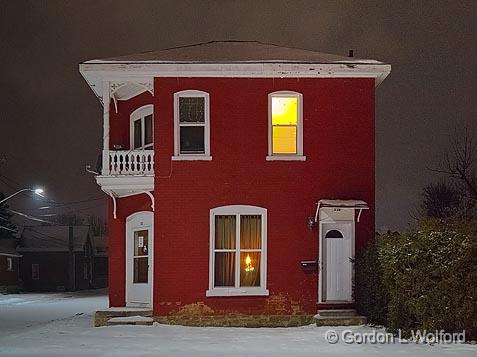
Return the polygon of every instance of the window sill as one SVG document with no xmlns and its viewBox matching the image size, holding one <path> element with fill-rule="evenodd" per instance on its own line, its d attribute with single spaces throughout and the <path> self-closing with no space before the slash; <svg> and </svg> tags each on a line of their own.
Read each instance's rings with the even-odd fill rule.
<svg viewBox="0 0 477 357">
<path fill-rule="evenodd" d="M 300 155 L 270 155 L 266 156 L 266 161 L 306 161 L 306 156 Z"/>
<path fill-rule="evenodd" d="M 178 155 L 176 156 L 172 156 L 172 160 L 175 161 L 212 161 L 212 156 L 208 155 Z"/>
<path fill-rule="evenodd" d="M 240 296 L 269 296 L 269 292 L 268 289 L 258 288 L 214 288 L 206 291 L 206 297 L 219 297 Z"/>
</svg>

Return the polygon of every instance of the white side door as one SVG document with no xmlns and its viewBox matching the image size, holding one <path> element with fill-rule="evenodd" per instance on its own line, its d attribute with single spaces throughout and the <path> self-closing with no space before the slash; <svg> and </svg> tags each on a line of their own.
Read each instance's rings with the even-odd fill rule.
<svg viewBox="0 0 477 357">
<path fill-rule="evenodd" d="M 329 302 L 352 302 L 352 278 L 353 268 L 351 260 L 354 256 L 354 236 L 353 222 L 340 222 L 338 223 L 323 223 L 322 228 L 322 248 L 323 246 L 322 258 L 324 265 L 323 278 L 323 287 L 322 285 L 324 301 Z"/>
<path fill-rule="evenodd" d="M 153 212 L 138 212 L 128 217 L 126 221 L 126 305 L 134 307 L 152 307 L 151 303 L 152 299 L 153 265 Z"/>
</svg>

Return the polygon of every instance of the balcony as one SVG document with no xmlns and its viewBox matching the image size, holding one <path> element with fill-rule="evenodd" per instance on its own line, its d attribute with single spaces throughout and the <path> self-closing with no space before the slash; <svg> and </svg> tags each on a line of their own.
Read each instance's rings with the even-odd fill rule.
<svg viewBox="0 0 477 357">
<path fill-rule="evenodd" d="M 154 190 L 154 150 L 103 150 L 102 161 L 103 162 L 101 174 L 96 177 L 96 181 L 103 191 L 115 197 L 124 197 L 149 192 Z"/>
<path fill-rule="evenodd" d="M 105 155 L 107 159 L 103 169 L 102 174 L 107 176 L 128 175 L 154 175 L 154 150 L 124 150 L 122 151 L 110 151 Z"/>
</svg>

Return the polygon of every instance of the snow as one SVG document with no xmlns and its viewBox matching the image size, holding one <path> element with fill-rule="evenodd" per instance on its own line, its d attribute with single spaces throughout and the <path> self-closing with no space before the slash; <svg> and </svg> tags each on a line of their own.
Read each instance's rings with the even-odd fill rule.
<svg viewBox="0 0 477 357">
<path fill-rule="evenodd" d="M 317 202 L 319 206 L 340 207 L 349 207 L 356 208 L 354 207 L 363 208 L 367 208 L 367 204 L 365 201 L 359 200 L 341 200 L 325 199 L 321 199 Z"/>
<path fill-rule="evenodd" d="M 151 322 L 154 320 L 150 317 L 140 316 L 128 316 L 124 317 L 114 317 L 109 319 L 108 322 L 124 323 L 133 322 Z"/>
<path fill-rule="evenodd" d="M 152 311 L 148 308 L 138 307 L 110 307 L 101 311 L 130 311 L 135 312 Z"/>
<path fill-rule="evenodd" d="M 101 309 L 107 309 L 107 303 L 106 290 L 93 290 L 73 293 L 38 293 L 18 294 L 0 295 L 0 336 L 5 336 L 28 330 L 31 328 L 40 327 L 51 322 L 61 319 L 69 318 L 78 314 L 93 315 L 96 310 Z"/>
<path fill-rule="evenodd" d="M 83 292 L 85 293 L 0 295 L 0 356 L 191 356 L 197 357 L 222 356 L 274 356 L 278 357 L 287 356 L 376 356 L 455 356 L 464 357 L 477 355 L 477 346 L 465 344 L 458 345 L 388 344 L 328 344 L 324 336 L 329 327 L 308 326 L 295 328 L 208 328 L 173 326 L 156 324 L 152 326 L 116 326 L 93 328 L 92 323 L 94 311 L 98 309 L 104 309 L 107 303 L 107 297 L 96 292 Z M 373 329 L 369 327 L 353 327 L 352 331 L 369 332 Z M 338 333 L 346 328 L 334 328 Z"/>
</svg>

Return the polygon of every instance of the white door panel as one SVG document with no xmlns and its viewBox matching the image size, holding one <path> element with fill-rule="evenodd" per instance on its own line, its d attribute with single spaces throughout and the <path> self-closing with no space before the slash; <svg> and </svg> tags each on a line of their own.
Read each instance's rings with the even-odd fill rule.
<svg viewBox="0 0 477 357">
<path fill-rule="evenodd" d="M 126 305 L 130 306 L 151 307 L 153 272 L 153 216 L 152 212 L 140 212 L 128 217 L 126 224 Z"/>
<path fill-rule="evenodd" d="M 353 246 L 354 242 L 353 235 L 353 222 L 342 222 L 338 223 L 323 223 L 321 235 L 323 251 L 322 258 L 324 264 L 322 274 L 323 281 L 322 285 L 324 301 L 328 301 L 347 302 L 352 301 L 352 270 Z"/>
</svg>

